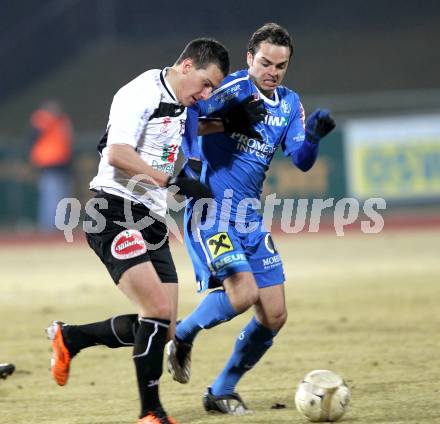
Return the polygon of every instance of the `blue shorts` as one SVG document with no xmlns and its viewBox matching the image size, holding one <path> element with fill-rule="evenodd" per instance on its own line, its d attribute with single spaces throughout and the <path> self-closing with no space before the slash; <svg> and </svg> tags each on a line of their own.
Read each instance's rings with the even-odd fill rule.
<svg viewBox="0 0 440 424">
<path fill-rule="evenodd" d="M 258 288 L 262 288 L 285 283 L 285 277 L 281 259 L 273 242 L 270 234 L 260 222 L 256 230 L 249 233 L 239 232 L 232 223 L 223 223 L 220 227 L 217 222 L 209 229 L 203 230 L 198 227 L 191 229 L 191 209 L 187 210 L 185 216 L 185 242 L 195 270 L 198 291 L 203 291 L 209 288 L 219 287 L 227 277 L 239 272 L 253 272 Z"/>
</svg>

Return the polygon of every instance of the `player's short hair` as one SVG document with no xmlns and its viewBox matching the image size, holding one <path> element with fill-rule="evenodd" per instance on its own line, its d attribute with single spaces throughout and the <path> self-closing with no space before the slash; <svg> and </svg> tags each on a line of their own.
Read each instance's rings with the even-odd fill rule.
<svg viewBox="0 0 440 424">
<path fill-rule="evenodd" d="M 262 42 L 267 42 L 271 44 L 288 47 L 290 50 L 290 54 L 289 59 L 293 53 L 293 42 L 291 37 L 286 29 L 279 25 L 275 23 L 267 23 L 263 25 L 263 26 L 256 30 L 250 39 L 248 46 L 248 50 L 252 55 L 256 54 Z"/>
<path fill-rule="evenodd" d="M 189 57 L 193 62 L 196 69 L 206 69 L 211 64 L 216 64 L 225 77 L 229 73 L 230 65 L 229 55 L 227 49 L 220 43 L 214 39 L 206 38 L 200 38 L 192 40 L 188 43 L 175 63 L 179 64 Z"/>
</svg>

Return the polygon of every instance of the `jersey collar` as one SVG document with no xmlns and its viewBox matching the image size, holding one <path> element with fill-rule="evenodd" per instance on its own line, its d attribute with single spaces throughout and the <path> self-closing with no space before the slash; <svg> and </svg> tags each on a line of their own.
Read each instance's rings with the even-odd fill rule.
<svg viewBox="0 0 440 424">
<path fill-rule="evenodd" d="M 169 69 L 169 67 L 165 67 L 160 73 L 160 80 L 164 88 L 173 101 L 177 102 L 175 103 L 179 103 L 177 100 L 177 98 L 170 84 L 167 82 L 165 77 L 167 72 Z"/>
<path fill-rule="evenodd" d="M 277 106 L 279 102 L 279 98 L 277 89 L 275 89 L 274 94 L 274 99 L 271 99 L 264 95 L 258 88 L 255 84 L 254 85 L 258 92 L 260 96 L 264 101 L 266 103 L 273 107 Z"/>
</svg>

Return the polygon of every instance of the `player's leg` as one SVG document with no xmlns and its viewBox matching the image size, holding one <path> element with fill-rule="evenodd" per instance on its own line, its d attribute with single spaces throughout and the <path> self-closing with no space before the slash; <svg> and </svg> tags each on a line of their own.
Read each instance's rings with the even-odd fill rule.
<svg viewBox="0 0 440 424">
<path fill-rule="evenodd" d="M 46 331 L 56 331 L 59 324 L 63 336 L 64 342 L 70 353 L 71 358 L 85 348 L 101 345 L 111 348 L 125 347 L 134 345 L 134 338 L 139 326 L 138 314 L 125 314 L 111 317 L 103 321 L 80 325 L 73 325 L 55 321 L 51 325 Z M 178 292 L 178 285 L 174 282 L 164 282 L 164 287 L 167 293 L 172 306 L 171 322 L 169 328 L 167 340 L 171 340 L 174 336 L 175 330 L 175 323 L 177 314 Z M 55 326 L 55 330 L 51 329 Z"/>
<path fill-rule="evenodd" d="M 175 338 L 168 343 L 166 349 L 168 370 L 171 374 L 174 380 L 184 384 L 189 383 L 191 372 L 191 353 L 194 340 L 198 333 L 203 329 L 207 329 L 212 328 L 221 323 L 228 321 L 238 314 L 244 311 L 244 301 L 236 302 L 237 310 L 232 304 L 228 295 L 228 290 L 237 301 L 238 295 L 242 289 L 235 286 L 247 285 L 254 280 L 249 278 L 243 271 L 240 275 L 234 275 L 226 279 L 224 283 L 229 289 L 218 289 L 210 292 L 190 315 L 183 319 L 176 328 Z"/>
<path fill-rule="evenodd" d="M 258 291 L 251 268 L 243 251 L 240 238 L 235 229 L 231 226 L 227 232 L 216 232 L 216 230 L 198 230 L 194 233 L 189 228 L 185 233 L 185 242 L 193 264 L 200 291 L 211 288 L 224 286 L 223 288 L 212 291 L 206 296 L 192 313 L 180 322 L 176 329 L 176 340 L 191 344 L 200 330 L 212 328 L 222 322 L 228 321 L 238 314 L 242 313 L 255 303 L 258 297 Z"/>
<path fill-rule="evenodd" d="M 218 289 L 210 292 L 202 301 L 192 313 L 180 322 L 176 329 L 176 333 L 175 340 L 170 341 L 167 346 L 168 366 L 168 370 L 172 375 L 173 379 L 183 384 L 189 382 L 191 371 L 191 351 L 194 340 L 198 333 L 203 329 L 209 329 L 229 320 L 248 309 L 256 300 L 258 293 L 254 278 L 250 272 L 240 272 L 230 276 L 223 281 L 224 289 Z"/>
<path fill-rule="evenodd" d="M 241 415 L 249 412 L 245 404 L 235 391 L 236 386 L 245 373 L 253 368 L 273 344 L 273 339 L 286 320 L 287 314 L 284 299 L 284 285 L 276 285 L 259 289 L 261 295 L 255 306 L 255 315 L 242 330 L 236 340 L 232 354 L 225 366 L 205 394 L 203 401 L 206 410 L 237 415 Z"/>
<path fill-rule="evenodd" d="M 260 296 L 258 301 L 255 305 L 255 315 L 258 322 L 263 326 L 273 331 L 278 332 L 283 327 L 287 320 L 287 309 L 285 299 L 285 293 L 284 284 L 280 284 L 274 286 L 264 287 L 259 289 Z"/>
<path fill-rule="evenodd" d="M 144 262 L 128 269 L 121 277 L 118 287 L 137 308 L 139 315 L 139 327 L 135 337 L 133 356 L 135 365 L 141 404 L 140 419 L 148 416 L 160 418 L 167 417 L 160 403 L 159 392 L 159 381 L 162 374 L 163 353 L 172 314 L 172 307 L 168 293 L 156 272 L 151 262 Z"/>
<path fill-rule="evenodd" d="M 52 342 L 51 372 L 58 385 L 65 385 L 68 380 L 72 358 L 81 350 L 87 347 L 102 344 L 111 347 L 134 346 L 134 333 L 138 331 L 137 314 L 130 314 L 108 319 L 104 321 L 78 326 L 67 325 L 56 320 L 46 329 L 48 337 Z M 133 230 L 121 230 L 120 226 L 114 223 L 114 219 L 120 219 L 118 212 L 118 204 L 109 199 L 109 208 L 100 210 L 107 222 L 105 233 L 86 233 L 87 242 L 107 268 L 115 284 L 119 283 L 121 275 L 132 266 L 150 260 L 148 253 L 140 244 L 136 244 L 140 249 L 132 255 L 115 255 L 113 241 L 122 234 L 127 234 L 132 237 L 142 237 L 139 231 Z"/>
<path fill-rule="evenodd" d="M 125 315 L 121 321 L 125 324 L 118 327 L 117 336 L 125 343 L 133 343 L 134 347 L 133 357 L 139 381 L 139 387 L 141 398 L 141 415 L 144 423 L 146 416 L 151 415 L 152 420 L 159 418 L 161 423 L 170 423 L 160 405 L 158 390 L 158 381 L 162 371 L 163 352 L 173 308 L 169 295 L 163 286 L 162 281 L 177 283 L 177 276 L 167 241 L 167 232 L 166 225 L 157 221 L 143 230 L 122 229 L 116 222 L 124 220 L 124 214 L 121 208 L 123 201 L 112 196 L 103 195 L 108 201 L 108 208 L 101 208 L 100 212 L 106 219 L 106 230 L 98 234 L 91 232 L 86 234 L 88 243 L 107 268 L 113 280 L 124 294 L 132 301 L 138 312 L 138 324 L 133 326 L 133 316 Z M 149 211 L 136 205 L 133 209 L 135 222 L 141 220 Z M 56 347 L 58 339 L 63 341 L 61 329 L 53 341 L 55 359 L 62 351 Z M 69 370 L 69 360 L 64 367 L 66 376 Z M 106 325 L 104 332 L 112 327 Z M 150 246 L 161 246 L 155 250 Z M 136 335 L 132 339 L 133 329 Z M 156 262 L 160 263 L 156 269 Z M 62 361 L 56 361 L 58 365 Z M 67 350 L 67 360 L 69 355 Z"/>
<path fill-rule="evenodd" d="M 170 342 L 167 346 L 168 362 L 168 369 L 175 380 L 181 383 L 187 383 L 190 377 L 191 351 L 193 341 L 201 329 L 209 329 L 223 322 L 228 321 L 238 314 L 243 312 L 253 304 L 258 296 L 258 290 L 251 272 L 251 268 L 241 248 L 240 240 L 231 228 L 229 232 L 218 232 L 210 230 L 197 232 L 197 240 L 191 231 L 185 231 L 185 242 L 193 264 L 200 291 L 216 287 L 225 287 L 210 292 L 190 315 L 181 321 L 177 327 L 175 340 Z"/>
<path fill-rule="evenodd" d="M 86 348 L 101 345 L 111 348 L 115 348 L 133 346 L 135 335 L 139 326 L 138 314 L 126 314 L 124 315 L 117 315 L 103 321 L 80 325 L 73 325 L 55 321 L 48 327 L 47 332 L 52 334 L 60 328 L 65 345 L 69 352 L 71 359 L 75 356 L 82 350 Z M 177 311 L 178 291 L 178 285 L 174 282 L 163 283 L 171 304 L 172 308 L 171 322 L 169 328 L 167 340 L 171 340 L 174 336 Z"/>
<path fill-rule="evenodd" d="M 277 285 L 260 289 L 260 297 L 258 301 L 255 305 L 255 315 L 243 329 L 238 337 L 235 345 L 234 352 L 230 360 L 212 386 L 212 392 L 215 394 L 226 394 L 233 393 L 237 384 L 244 374 L 253 368 L 273 344 L 273 339 L 284 324 L 287 318 L 287 313 L 284 298 L 284 285 Z"/>
<path fill-rule="evenodd" d="M 283 285 L 278 285 L 260 289 L 260 297 L 255 306 L 255 315 L 242 330 L 237 338 L 232 355 L 224 368 L 211 387 L 213 395 L 224 395 L 233 393 L 238 382 L 244 374 L 246 372 L 253 368 L 273 343 L 273 339 L 284 323 L 287 315 L 284 300 L 284 289 Z"/>
<path fill-rule="evenodd" d="M 54 321 L 47 330 L 48 333 L 55 332 L 60 328 L 65 345 L 69 352 L 72 359 L 75 356 L 82 350 L 86 348 L 99 345 L 103 345 L 111 348 L 115 348 L 133 346 L 134 342 L 134 338 L 139 325 L 137 314 L 125 314 L 111 317 L 103 321 L 80 325 L 75 325 Z"/>
<path fill-rule="evenodd" d="M 69 376 L 70 364 L 71 360 L 82 350 L 89 347 L 100 345 L 104 345 L 110 348 L 126 347 L 134 345 L 134 338 L 139 325 L 137 314 L 127 314 L 112 317 L 103 321 L 81 325 L 76 325 L 66 324 L 60 321 L 54 321 L 47 327 L 46 331 L 48 338 L 52 341 L 53 351 L 53 355 L 51 361 L 52 374 L 56 382 L 61 386 L 66 384 Z"/>
<path fill-rule="evenodd" d="M 251 272 L 238 272 L 227 277 L 223 282 L 224 289 L 219 289 L 212 291 L 204 298 L 193 312 L 179 323 L 176 330 L 176 338 L 180 341 L 192 344 L 198 333 L 203 329 L 210 329 L 223 322 L 228 321 L 237 315 L 242 313 L 254 304 L 258 298 L 258 290 L 255 281 Z"/>
<path fill-rule="evenodd" d="M 171 307 L 171 312 L 170 323 L 167 335 L 167 341 L 172 340 L 175 335 L 176 324 L 178 305 L 178 284 L 174 282 L 162 282 L 163 285 L 167 294 Z"/>
<path fill-rule="evenodd" d="M 167 236 L 167 227 L 162 223 L 157 221 L 142 232 L 144 239 L 153 245 L 161 246 L 147 251 L 152 262 L 147 262 L 131 268 L 122 275 L 119 287 L 137 307 L 140 319 L 140 325 L 135 337 L 133 353 L 141 402 L 141 416 L 140 423 L 150 422 L 149 419 L 159 419 L 162 424 L 170 424 L 175 422 L 167 416 L 160 403 L 159 396 L 159 380 L 162 373 L 163 355 L 164 349 L 169 333 L 169 325 L 174 325 L 177 307 L 178 283 L 176 270 L 169 247 Z"/>
<path fill-rule="evenodd" d="M 239 381 L 248 370 L 252 369 L 272 345 L 273 339 L 286 320 L 287 316 L 284 291 L 284 274 L 281 262 L 269 234 L 262 233 L 254 238 L 250 237 L 248 241 L 249 246 L 254 246 L 253 253 L 249 258 L 259 289 L 259 297 L 255 305 L 255 315 L 242 330 L 237 338 L 232 355 L 223 369 L 205 395 L 204 401 L 205 409 L 210 410 L 209 406 L 226 398 L 234 394 L 235 388 Z M 225 413 L 236 413 L 231 410 Z"/>
<path fill-rule="evenodd" d="M 177 303 L 177 286 L 174 282 L 166 285 L 161 283 L 150 261 L 144 262 L 125 271 L 118 286 L 135 305 L 139 311 L 139 314 L 130 314 L 114 317 L 104 321 L 80 326 L 61 326 L 58 322 L 59 336 L 67 348 L 67 354 L 71 359 L 80 349 L 100 343 L 110 347 L 134 346 L 134 359 L 138 377 L 142 408 L 141 413 L 142 418 L 150 411 L 159 417 L 165 414 L 160 404 L 157 384 L 162 371 L 163 350 L 167 337 L 168 328 L 170 321 L 175 314 L 175 310 Z M 68 370 L 67 368 L 65 381 L 58 377 L 57 382 L 67 382 Z M 148 353 L 145 348 L 151 339 L 151 343 Z"/>
<path fill-rule="evenodd" d="M 169 246 L 168 240 L 161 246 L 157 249 L 150 251 L 149 254 L 153 265 L 162 282 L 162 284 L 168 297 L 171 307 L 170 325 L 168 331 L 167 340 L 170 340 L 174 338 L 176 323 L 178 300 L 178 292 L 177 275 L 174 263 Z M 158 231 L 154 232 L 157 234 Z"/>
</svg>

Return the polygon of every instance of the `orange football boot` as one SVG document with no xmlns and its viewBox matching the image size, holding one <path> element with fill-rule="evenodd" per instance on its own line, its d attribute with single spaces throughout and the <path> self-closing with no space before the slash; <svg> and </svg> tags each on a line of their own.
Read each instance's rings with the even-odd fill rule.
<svg viewBox="0 0 440 424">
<path fill-rule="evenodd" d="M 63 386 L 66 384 L 69 376 L 71 357 L 69 352 L 65 345 L 61 328 L 64 323 L 55 320 L 46 330 L 47 336 L 52 342 L 52 349 L 53 349 L 51 361 L 51 372 L 54 379 L 58 385 Z"/>
<path fill-rule="evenodd" d="M 174 419 L 168 416 L 164 415 L 164 411 L 161 408 L 156 411 L 150 411 L 145 417 L 141 418 L 138 420 L 138 424 L 178 424 Z"/>
</svg>

